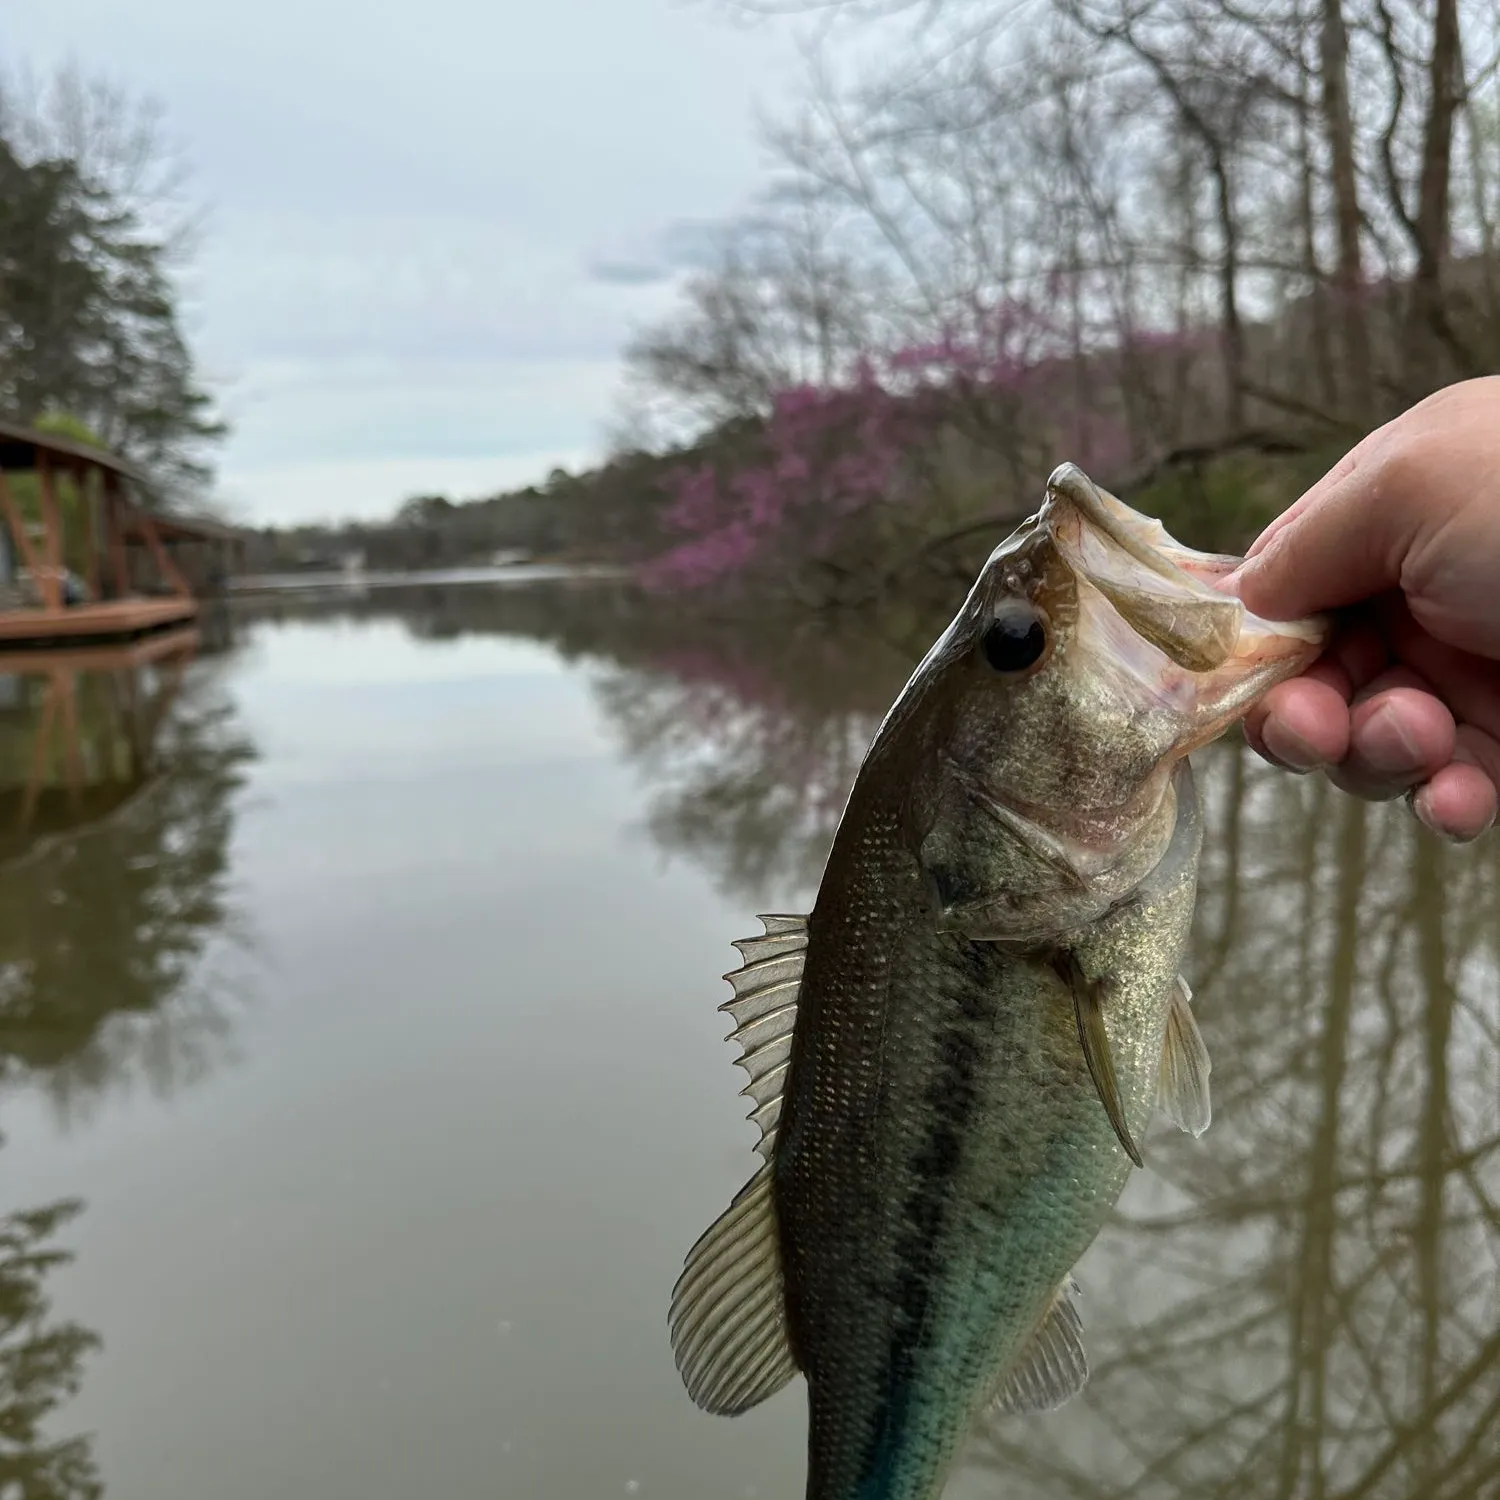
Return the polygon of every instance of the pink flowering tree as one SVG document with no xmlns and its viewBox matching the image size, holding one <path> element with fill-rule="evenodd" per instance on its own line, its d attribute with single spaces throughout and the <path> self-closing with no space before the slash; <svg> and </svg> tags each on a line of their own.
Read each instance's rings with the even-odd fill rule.
<svg viewBox="0 0 1500 1500">
<path fill-rule="evenodd" d="M 1131 445 L 1119 402 L 1100 391 L 1101 382 L 1119 389 L 1099 360 L 1091 361 L 1091 384 L 1078 380 L 1078 362 L 1044 310 L 1012 302 L 976 321 L 975 328 L 861 357 L 841 382 L 782 389 L 754 429 L 732 442 L 704 443 L 697 459 L 672 473 L 661 519 L 666 545 L 640 567 L 640 579 L 650 590 L 680 593 L 732 586 L 772 570 L 783 576 L 814 563 L 912 547 L 944 527 L 993 514 L 997 525 L 1030 509 L 1036 487 L 1054 463 L 1068 456 L 1105 475 L 1125 465 Z"/>
</svg>

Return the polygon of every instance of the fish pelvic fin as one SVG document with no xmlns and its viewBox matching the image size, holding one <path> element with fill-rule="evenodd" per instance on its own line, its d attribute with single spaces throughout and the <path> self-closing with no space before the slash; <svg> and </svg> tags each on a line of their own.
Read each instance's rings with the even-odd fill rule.
<svg viewBox="0 0 1500 1500">
<path fill-rule="evenodd" d="M 727 1039 L 739 1042 L 742 1052 L 736 1063 L 747 1071 L 749 1082 L 741 1092 L 753 1100 L 750 1116 L 762 1132 L 757 1148 L 769 1163 L 774 1148 L 790 1055 L 797 1003 L 808 940 L 808 918 L 796 915 L 761 915 L 764 934 L 734 942 L 744 961 L 742 967 L 723 976 L 733 987 L 735 996 L 718 1008 L 729 1013 L 737 1024 Z"/>
<path fill-rule="evenodd" d="M 672 1296 L 669 1325 L 676 1364 L 690 1396 L 698 1406 L 714 1414 L 739 1415 L 781 1390 L 797 1370 L 788 1335 L 778 1233 L 771 1190 L 771 1165 L 763 1165 L 691 1250 Z"/>
<path fill-rule="evenodd" d="M 1091 979 L 1084 973 L 1076 955 L 1069 951 L 1061 954 L 1057 962 L 1058 970 L 1072 991 L 1078 1035 L 1088 1069 L 1108 1118 L 1121 1146 L 1137 1167 L 1144 1167 L 1143 1157 L 1131 1134 L 1121 1098 L 1103 1014 L 1108 984 Z"/>
<path fill-rule="evenodd" d="M 1006 1370 L 991 1402 L 991 1411 L 1001 1414 L 1019 1414 L 1055 1410 L 1077 1395 L 1087 1382 L 1089 1370 L 1082 1338 L 1082 1323 L 1074 1300 L 1078 1289 L 1070 1275 L 1059 1287 L 1055 1299 L 1016 1363 Z"/>
<path fill-rule="evenodd" d="M 1211 1063 L 1207 1049 L 1190 1008 L 1191 992 L 1185 980 L 1179 977 L 1169 1012 L 1161 1066 L 1158 1103 L 1163 1112 L 1183 1130 L 1197 1137 L 1205 1132 L 1211 1121 L 1209 1082 Z"/>
</svg>

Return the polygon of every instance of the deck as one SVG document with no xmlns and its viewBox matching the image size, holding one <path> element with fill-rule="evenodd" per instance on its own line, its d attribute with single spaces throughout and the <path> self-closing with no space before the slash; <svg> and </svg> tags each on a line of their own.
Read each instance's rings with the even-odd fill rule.
<svg viewBox="0 0 1500 1500">
<path fill-rule="evenodd" d="M 106 449 L 0 418 L 0 631 L 0 651 L 128 643 L 197 620 L 197 594 L 217 592 L 231 568 L 239 541 L 236 530 L 206 518 L 156 512 L 147 505 L 148 481 L 135 467 Z M 69 596 L 89 601 L 68 607 Z"/>
<path fill-rule="evenodd" d="M 153 666 L 162 661 L 195 652 L 200 643 L 200 632 L 196 625 L 187 624 L 169 629 L 162 629 L 132 640 L 110 639 L 95 643 L 74 641 L 45 651 L 38 651 L 25 644 L 10 650 L 0 649 L 0 674 L 76 672 L 110 672 Z"/>
<path fill-rule="evenodd" d="M 129 638 L 194 619 L 199 611 L 195 599 L 179 596 L 156 598 L 123 598 L 56 609 L 25 608 L 0 611 L 0 645 L 41 645 L 50 643 Z"/>
</svg>

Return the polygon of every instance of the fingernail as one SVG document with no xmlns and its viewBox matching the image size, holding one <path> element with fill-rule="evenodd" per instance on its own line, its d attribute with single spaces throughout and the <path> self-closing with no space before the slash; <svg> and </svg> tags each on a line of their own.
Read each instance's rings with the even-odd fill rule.
<svg viewBox="0 0 1500 1500">
<path fill-rule="evenodd" d="M 1321 767 L 1324 763 L 1323 758 L 1302 736 L 1276 719 L 1268 719 L 1260 732 L 1266 748 L 1281 766 L 1294 773 L 1305 774 Z"/>
<path fill-rule="evenodd" d="M 1359 735 L 1361 756 L 1376 772 L 1399 773 L 1415 770 L 1423 764 L 1422 750 L 1397 710 L 1388 705 L 1382 705 L 1366 721 Z"/>
<path fill-rule="evenodd" d="M 1427 794 L 1428 788 L 1424 786 L 1410 790 L 1404 799 L 1420 823 L 1431 832 L 1449 844 L 1465 844 L 1475 841 L 1483 831 L 1472 833 L 1458 833 L 1438 822 L 1433 815 Z"/>
</svg>

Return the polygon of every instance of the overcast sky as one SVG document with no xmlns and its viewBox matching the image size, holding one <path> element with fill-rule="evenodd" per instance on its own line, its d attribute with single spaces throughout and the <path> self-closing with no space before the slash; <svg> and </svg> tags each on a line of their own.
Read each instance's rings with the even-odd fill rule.
<svg viewBox="0 0 1500 1500">
<path fill-rule="evenodd" d="M 220 493 L 242 519 L 263 522 L 388 513 L 402 497 L 427 490 L 466 496 L 528 481 L 598 456 L 619 388 L 619 350 L 633 327 L 666 307 L 699 228 L 742 210 L 764 176 L 753 113 L 791 95 L 800 74 L 788 32 L 730 25 L 710 4 L 648 0 L 263 0 L 229 6 L 192 0 L 49 0 L 5 5 L 3 62 L 46 69 L 68 58 L 160 103 L 191 168 L 190 193 L 209 213 L 192 280 L 189 322 L 202 365 L 235 429 L 220 458 Z"/>
</svg>

